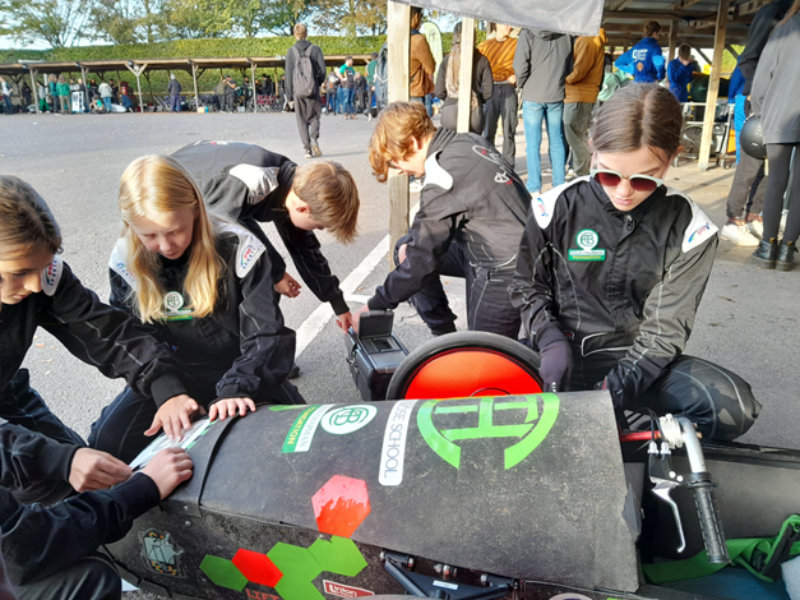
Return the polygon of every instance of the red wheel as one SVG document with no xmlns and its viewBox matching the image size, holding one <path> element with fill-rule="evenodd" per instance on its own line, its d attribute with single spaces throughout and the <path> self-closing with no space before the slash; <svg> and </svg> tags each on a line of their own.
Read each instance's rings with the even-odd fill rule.
<svg viewBox="0 0 800 600">
<path fill-rule="evenodd" d="M 387 399 L 410 399 L 513 395 L 535 393 L 542 393 L 541 381 L 538 375 L 539 359 L 538 355 L 522 344 L 500 335 L 486 332 L 457 332 L 436 338 L 424 344 L 408 355 L 393 374 L 387 389 Z"/>
</svg>

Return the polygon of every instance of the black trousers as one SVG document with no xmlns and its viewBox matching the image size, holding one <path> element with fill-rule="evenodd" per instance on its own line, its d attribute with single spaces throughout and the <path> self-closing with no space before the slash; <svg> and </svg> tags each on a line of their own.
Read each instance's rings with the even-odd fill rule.
<svg viewBox="0 0 800 600">
<path fill-rule="evenodd" d="M 121 580 L 117 572 L 107 559 L 99 555 L 94 555 L 78 559 L 68 567 L 42 579 L 25 584 L 16 586 L 17 600 L 119 600 L 121 596 Z"/>
<path fill-rule="evenodd" d="M 517 94 L 515 88 L 512 84 L 495 82 L 493 94 L 484 105 L 485 121 L 483 136 L 494 145 L 499 117 L 502 117 L 504 139 L 503 143 L 502 154 L 513 168 L 514 167 L 516 142 L 515 138 L 518 121 L 517 113 L 518 109 Z"/>
<path fill-rule="evenodd" d="M 767 179 L 764 168 L 765 164 L 764 160 L 752 157 L 745 152 L 741 152 L 727 200 L 726 205 L 726 214 L 729 219 L 739 219 L 744 218 L 746 205 L 750 204 L 747 212 L 758 215 L 763 209 L 767 192 Z"/>
<path fill-rule="evenodd" d="M 311 149 L 311 145 L 312 141 L 316 143 L 319 137 L 321 112 L 321 102 L 319 98 L 315 96 L 309 97 L 300 97 L 294 96 L 294 106 L 299 134 L 304 148 L 308 153 Z"/>
<path fill-rule="evenodd" d="M 440 275 L 464 278 L 466 286 L 468 330 L 494 332 L 514 339 L 518 338 L 520 323 L 519 311 L 511 305 L 508 289 L 514 270 L 514 265 L 492 268 L 473 265 L 458 244 L 451 243 L 445 255 L 441 258 L 437 272 L 428 275 L 424 279 L 420 290 L 408 300 L 435 335 L 455 331 L 455 315 L 450 308 L 448 299 L 441 282 Z M 394 260 L 398 265 L 397 251 L 401 245 L 409 242 L 411 236 L 407 235 L 399 239 L 395 247 Z"/>
<path fill-rule="evenodd" d="M 707 438 L 719 440 L 732 440 L 744 434 L 753 424 L 762 406 L 754 399 L 749 383 L 735 373 L 704 359 L 682 354 L 671 363 L 664 374 L 643 393 L 631 400 L 623 408 L 634 413 L 646 413 L 648 408 L 660 416 L 668 413 L 689 418 Z M 564 391 L 584 391 L 594 389 L 623 356 L 621 352 L 604 352 L 586 357 L 575 356 L 573 369 L 564 385 Z"/>
<path fill-rule="evenodd" d="M 770 173 L 767 189 L 767 197 L 764 209 L 764 228 L 763 239 L 767 240 L 777 236 L 783 207 L 784 195 L 789 185 L 790 174 L 793 173 L 791 184 L 788 190 L 789 194 L 789 199 L 788 203 L 789 211 L 783 236 L 783 242 L 796 242 L 800 234 L 800 188 L 800 143 L 793 144 L 766 144 Z"/>
</svg>

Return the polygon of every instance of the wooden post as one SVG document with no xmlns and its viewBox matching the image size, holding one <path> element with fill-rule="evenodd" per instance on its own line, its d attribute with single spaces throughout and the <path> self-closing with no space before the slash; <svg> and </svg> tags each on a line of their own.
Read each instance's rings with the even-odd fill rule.
<svg viewBox="0 0 800 600">
<path fill-rule="evenodd" d="M 251 67 L 251 95 L 252 101 L 253 113 L 257 113 L 257 105 L 256 82 L 256 63 L 251 61 L 250 65 Z"/>
<path fill-rule="evenodd" d="M 676 47 L 675 40 L 677 32 L 677 23 L 675 20 L 671 20 L 668 35 L 668 54 L 667 63 L 675 58 L 675 49 Z"/>
<path fill-rule="evenodd" d="M 31 80 L 33 99 L 34 97 L 35 111 L 37 114 L 41 112 L 39 107 L 38 90 L 38 85 L 36 79 L 36 70 L 28 66 L 29 71 Z"/>
<path fill-rule="evenodd" d="M 713 132 L 721 72 L 727 22 L 727 15 L 729 0 L 719 0 L 716 25 L 714 50 L 707 94 L 701 141 L 698 159 L 698 168 L 702 171 L 708 170 L 711 151 L 711 145 L 713 138 Z M 727 148 L 727 141 L 723 140 L 723 147 Z"/>
<path fill-rule="evenodd" d="M 140 79 L 141 73 L 145 71 L 148 65 L 147 63 L 140 65 L 135 65 L 132 61 L 128 61 L 127 67 L 129 71 L 135 75 L 137 83 L 137 92 L 139 99 L 139 112 L 144 112 L 144 107 L 141 90 Z"/>
<path fill-rule="evenodd" d="M 472 59 L 474 50 L 475 30 L 475 21 L 472 17 L 462 19 L 461 42 L 461 56 L 458 75 L 459 79 L 459 90 L 457 112 L 457 132 L 469 132 L 471 115 L 472 65 Z"/>
<path fill-rule="evenodd" d="M 387 12 L 388 26 L 387 38 L 388 50 L 388 102 L 409 100 L 410 25 L 410 6 L 392 0 L 388 0 Z M 391 257 L 396 240 L 407 233 L 410 213 L 409 198 L 408 177 L 394 169 L 389 169 L 388 186 L 390 206 L 390 218 L 389 223 L 390 245 L 389 252 Z"/>
<path fill-rule="evenodd" d="M 190 61 L 192 72 L 194 92 L 195 102 L 195 112 L 200 107 L 199 100 L 198 86 L 197 77 L 197 71 L 198 67 L 195 63 Z"/>
</svg>

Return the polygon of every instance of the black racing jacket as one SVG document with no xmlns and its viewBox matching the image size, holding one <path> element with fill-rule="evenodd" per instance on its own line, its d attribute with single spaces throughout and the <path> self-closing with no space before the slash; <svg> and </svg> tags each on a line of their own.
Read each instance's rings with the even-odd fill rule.
<svg viewBox="0 0 800 600">
<path fill-rule="evenodd" d="M 171 156 L 187 169 L 201 190 L 205 203 L 211 210 L 234 220 L 239 220 L 249 227 L 248 221 L 273 222 L 301 277 L 318 299 L 331 304 L 336 315 L 343 314 L 349 310 L 339 285 L 339 280 L 332 274 L 327 260 L 322 254 L 319 241 L 313 231 L 305 231 L 294 226 L 284 203 L 291 189 L 297 165 L 284 156 L 270 152 L 257 145 L 234 142 L 198 141 L 176 151 Z M 275 282 L 279 282 L 285 272 L 284 260 L 266 241 L 273 266 L 272 274 Z"/>
<path fill-rule="evenodd" d="M 628 213 L 616 210 L 599 184 L 584 176 L 533 199 L 532 211 L 522 239 L 516 272 L 511 286 L 512 303 L 520 308 L 524 332 L 535 342 L 551 327 L 559 327 L 581 358 L 608 351 L 622 356 L 606 380 L 616 402 L 620 405 L 648 388 L 683 350 L 692 329 L 696 312 L 712 267 L 717 244 L 717 228 L 696 204 L 680 193 L 660 186 L 646 201 Z"/>
<path fill-rule="evenodd" d="M 436 272 L 440 259 L 452 244 L 459 244 L 473 268 L 496 269 L 513 269 L 516 261 L 519 244 L 529 208 L 530 196 L 523 183 L 501 155 L 482 138 L 473 134 L 461 134 L 442 128 L 436 132 L 429 146 L 425 167 L 425 178 L 418 211 L 409 231 L 410 237 L 406 251 L 406 260 L 394 269 L 367 303 L 372 310 L 394 308 L 419 290 L 426 275 Z"/>
<path fill-rule="evenodd" d="M 42 327 L 53 335 L 77 358 L 96 367 L 107 377 L 123 377 L 136 392 L 162 403 L 171 397 L 187 392 L 178 375 L 178 366 L 168 347 L 156 339 L 149 328 L 143 326 L 124 312 L 102 303 L 93 292 L 84 287 L 65 262 L 58 256 L 42 272 L 42 291 L 32 294 L 17 304 L 0 307 L 0 417 L 10 420 L 18 414 L 10 387 L 12 379 L 19 369 L 38 327 Z"/>
<path fill-rule="evenodd" d="M 204 318 L 193 318 L 187 308 L 191 302 L 184 290 L 184 283 L 188 270 L 188 256 L 172 261 L 159 256 L 161 267 L 159 279 L 165 291 L 164 303 L 168 310 L 167 320 L 152 324 L 157 337 L 169 344 L 182 366 L 190 392 L 198 401 L 206 406 L 218 398 L 249 397 L 258 402 L 269 402 L 292 368 L 295 349 L 295 333 L 285 326 L 282 314 L 277 304 L 270 275 L 271 266 L 266 248 L 252 232 L 238 224 L 220 222 L 214 219 L 217 251 L 225 266 L 218 287 L 218 300 L 214 313 Z M 121 237 L 113 249 L 109 262 L 111 286 L 110 303 L 137 315 L 135 294 L 136 282 L 129 270 L 127 240 Z"/>
<path fill-rule="evenodd" d="M 52 478 L 68 480 L 71 458 L 78 447 L 58 443 L 42 435 L 17 426 L 2 424 L 0 428 L 0 530 L 2 534 L 2 548 L 10 581 L 18 586 L 44 578 L 95 552 L 101 544 L 113 542 L 123 537 L 131 527 L 134 519 L 158 504 L 160 496 L 156 485 L 147 475 L 137 474 L 109 490 L 84 492 L 49 507 L 40 504 L 24 505 L 18 502 L 11 492 L 23 488 L 27 481 Z"/>
</svg>

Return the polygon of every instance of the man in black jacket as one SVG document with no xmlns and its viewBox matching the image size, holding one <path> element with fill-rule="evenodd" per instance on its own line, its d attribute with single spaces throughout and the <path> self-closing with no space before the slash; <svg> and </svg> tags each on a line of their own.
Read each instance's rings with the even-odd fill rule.
<svg viewBox="0 0 800 600">
<path fill-rule="evenodd" d="M 104 453 L 72 444 L 62 444 L 21 427 L 5 424 L 0 426 L 0 530 L 2 534 L 2 552 L 6 562 L 8 578 L 15 587 L 18 600 L 45 598 L 51 599 L 78 598 L 85 600 L 108 600 L 121 597 L 121 581 L 114 568 L 96 551 L 99 546 L 122 538 L 131 527 L 134 519 L 154 507 L 192 474 L 192 460 L 186 452 L 178 448 L 162 450 L 133 476 L 128 467 L 125 480 L 112 488 L 83 492 L 51 506 L 21 504 L 12 493 L 30 482 L 49 480 L 65 483 L 80 479 L 80 464 L 88 460 L 104 458 Z"/>
<path fill-rule="evenodd" d="M 379 181 L 385 181 L 390 166 L 410 175 L 425 177 L 418 212 L 408 233 L 398 241 L 395 257 L 396 266 L 361 311 L 393 308 L 408 299 L 435 336 L 455 331 L 455 318 L 440 280 L 440 275 L 464 277 L 466 281 L 468 325 L 469 330 L 489 331 L 517 339 L 520 321 L 518 312 L 511 304 L 507 289 L 514 271 L 519 245 L 530 203 L 530 197 L 524 185 L 508 163 L 485 139 L 473 134 L 461 134 L 442 128 L 437 131 L 421 104 L 396 101 L 380 113 L 370 144 L 370 163 Z"/>
<path fill-rule="evenodd" d="M 305 158 L 317 157 L 322 155 L 318 142 L 322 106 L 319 90 L 325 79 L 326 73 L 324 55 L 319 47 L 307 41 L 307 29 L 304 24 L 299 23 L 294 26 L 294 35 L 297 41 L 289 50 L 287 54 L 285 67 L 286 75 L 286 90 L 287 96 L 293 103 L 300 135 L 305 151 Z M 306 56 L 310 60 L 314 85 L 311 90 L 305 90 L 297 89 L 297 81 L 296 73 L 303 70 L 299 64 Z"/>
</svg>

